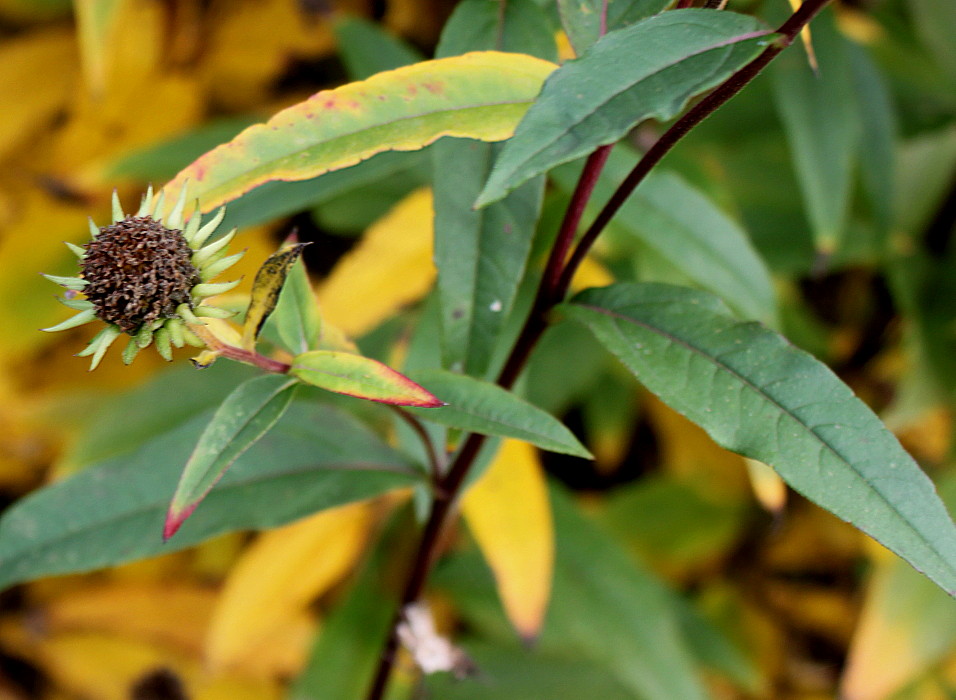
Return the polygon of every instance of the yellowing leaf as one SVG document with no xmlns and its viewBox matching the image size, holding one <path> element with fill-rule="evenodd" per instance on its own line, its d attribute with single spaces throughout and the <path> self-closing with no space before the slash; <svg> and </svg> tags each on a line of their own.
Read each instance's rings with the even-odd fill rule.
<svg viewBox="0 0 956 700">
<path fill-rule="evenodd" d="M 108 69 L 109 47 L 114 39 L 118 16 L 122 9 L 125 0 L 75 0 L 74 5 L 84 69 L 87 81 L 93 93 L 98 95 L 104 88 Z"/>
<path fill-rule="evenodd" d="M 241 344 L 246 349 L 253 350 L 262 327 L 269 316 L 275 308 L 287 276 L 293 265 L 300 255 L 305 244 L 300 243 L 290 246 L 271 255 L 257 271 L 246 316 Z"/>
<path fill-rule="evenodd" d="M 787 496 L 787 488 L 785 483 L 779 475 L 769 466 L 757 460 L 745 459 L 748 474 L 754 494 L 760 504 L 773 515 L 781 513 L 786 504 Z"/>
<path fill-rule="evenodd" d="M 70 31 L 57 29 L 50 31 L 36 31 L 13 39 L 5 38 L 0 46 L 0 95 L 5 96 L 0 124 L 0 158 L 5 157 L 12 148 L 33 138 L 37 128 L 43 126 L 66 102 L 70 89 L 76 78 L 75 64 L 76 46 Z"/>
<path fill-rule="evenodd" d="M 321 91 L 304 101 L 275 114 L 268 122 L 249 127 L 229 142 L 209 151 L 184 169 L 164 188 L 168 203 L 174 202 L 187 181 L 201 203 L 202 211 L 209 211 L 267 182 L 304 180 L 356 164 L 380 152 L 418 150 L 446 135 L 495 142 L 509 137 L 556 65 L 530 56 L 489 51 L 472 53 L 408 65 L 333 89 Z"/>
<path fill-rule="evenodd" d="M 96 631 L 113 633 L 124 637 L 162 643 L 176 648 L 183 652 L 195 653 L 201 648 L 205 632 L 215 601 L 215 594 L 210 590 L 193 586 L 162 583 L 137 584 L 117 583 L 73 592 L 51 601 L 45 608 L 46 623 L 51 631 Z"/>
<path fill-rule="evenodd" d="M 431 287 L 436 273 L 432 260 L 433 222 L 431 190 L 422 188 L 411 193 L 366 232 L 360 243 L 341 260 L 317 293 L 324 318 L 350 336 L 358 336 L 374 327 L 401 307 L 417 300 Z"/>
<path fill-rule="evenodd" d="M 552 517 L 543 470 L 538 460 L 535 449 L 526 442 L 505 439 L 498 454 L 485 474 L 465 495 L 462 502 L 462 512 L 467 523 L 494 574 L 500 598 L 509 619 L 522 637 L 529 640 L 536 637 L 542 625 L 550 596 L 554 559 L 554 541 Z"/>
<path fill-rule="evenodd" d="M 591 257 L 584 257 L 572 280 L 572 291 L 579 291 L 591 287 L 602 287 L 612 284 L 615 280 L 613 276 L 604 265 Z"/>
<path fill-rule="evenodd" d="M 315 57 L 332 54 L 335 47 L 335 40 L 328 21 L 321 17 L 306 17 L 301 3 L 296 0 L 257 0 L 253 2 L 227 2 L 216 5 L 217 20 L 210 29 L 210 36 L 204 36 L 202 73 L 212 102 L 226 107 L 230 111 L 261 109 L 263 97 L 268 96 L 271 84 L 287 69 L 291 57 Z"/>
<path fill-rule="evenodd" d="M 233 664 L 283 622 L 294 616 L 341 578 L 350 570 L 361 553 L 372 515 L 368 503 L 358 503 L 324 511 L 288 526 L 264 533 L 243 555 L 226 581 L 223 592 L 212 619 L 206 645 L 207 658 L 214 667 L 224 667 Z"/>
<path fill-rule="evenodd" d="M 876 564 L 869 583 L 861 618 L 853 638 L 841 688 L 841 696 L 847 700 L 882 700 L 890 697 L 933 667 L 954 650 L 956 643 L 956 609 L 951 598 L 930 581 L 895 557 L 888 557 Z"/>
</svg>

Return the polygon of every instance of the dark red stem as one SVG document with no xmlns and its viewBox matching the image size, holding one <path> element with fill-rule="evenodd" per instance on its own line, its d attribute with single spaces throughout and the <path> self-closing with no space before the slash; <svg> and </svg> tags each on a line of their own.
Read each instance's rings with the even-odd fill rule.
<svg viewBox="0 0 956 700">
<path fill-rule="evenodd" d="M 498 379 L 498 384 L 507 388 L 513 385 L 547 326 L 547 315 L 566 295 L 575 272 L 598 236 L 634 189 L 670 149 L 693 128 L 742 89 L 781 51 L 789 45 L 801 30 L 830 0 L 805 0 L 804 4 L 778 30 L 780 37 L 754 60 L 735 73 L 683 116 L 648 150 L 592 223 L 565 265 L 564 259 L 610 147 L 600 147 L 588 160 L 573 195 L 538 289 L 535 303 Z M 470 434 L 456 455 L 447 474 L 441 479 L 401 596 L 400 604 L 366 700 L 382 700 L 393 665 L 398 643 L 395 631 L 405 607 L 421 598 L 431 568 L 437 556 L 442 534 L 452 514 L 454 504 L 485 439 L 482 435 Z"/>
</svg>

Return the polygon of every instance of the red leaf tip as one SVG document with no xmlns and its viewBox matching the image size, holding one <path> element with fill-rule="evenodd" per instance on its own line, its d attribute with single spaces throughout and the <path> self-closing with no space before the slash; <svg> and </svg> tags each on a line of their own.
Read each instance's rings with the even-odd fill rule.
<svg viewBox="0 0 956 700">
<path fill-rule="evenodd" d="M 165 544 L 180 528 L 185 521 L 194 511 L 199 503 L 195 503 L 177 512 L 171 507 L 167 514 L 163 530 L 163 540 Z"/>
</svg>

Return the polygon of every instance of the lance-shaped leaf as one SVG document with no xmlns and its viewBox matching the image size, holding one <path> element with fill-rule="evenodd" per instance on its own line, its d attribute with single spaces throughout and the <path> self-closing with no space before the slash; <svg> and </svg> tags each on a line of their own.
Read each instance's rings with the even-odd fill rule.
<svg viewBox="0 0 956 700">
<path fill-rule="evenodd" d="M 278 424 L 238 459 L 173 539 L 165 543 L 157 534 L 162 527 L 169 503 L 169 485 L 176 479 L 212 413 L 206 413 L 143 443 L 140 448 L 85 467 L 81 472 L 43 488 L 6 510 L 0 520 L 0 590 L 17 582 L 50 575 L 87 571 L 145 557 L 177 551 L 228 531 L 273 528 L 330 507 L 375 496 L 389 490 L 419 484 L 422 478 L 406 457 L 386 445 L 356 418 L 311 401 L 294 401 Z"/>
<path fill-rule="evenodd" d="M 242 346 L 249 350 L 253 349 L 263 325 L 276 306 L 290 270 L 301 254 L 302 250 L 308 243 L 299 243 L 287 247 L 271 255 L 258 270 L 254 282 L 243 329 Z"/>
<path fill-rule="evenodd" d="M 388 404 L 429 408 L 442 406 L 443 402 L 427 390 L 402 374 L 375 360 L 352 353 L 327 350 L 317 350 L 301 354 L 294 359 L 289 373 L 306 383 L 337 393 Z"/>
<path fill-rule="evenodd" d="M 813 43 L 821 68 L 815 72 L 808 63 L 806 53 L 801 50 L 784 52 L 770 68 L 775 99 L 791 149 L 793 162 L 818 250 L 829 255 L 835 250 L 846 230 L 854 174 L 860 149 L 862 113 L 874 109 L 877 105 L 860 103 L 850 52 L 852 44 L 838 29 L 833 13 L 827 7 L 814 22 Z M 820 119 L 821 109 L 828 116 Z"/>
<path fill-rule="evenodd" d="M 272 318 L 279 336 L 286 349 L 295 354 L 302 353 L 314 348 L 319 338 L 322 324 L 318 306 L 306 269 L 300 258 L 292 266 L 281 292 Z"/>
<path fill-rule="evenodd" d="M 536 450 L 526 442 L 507 439 L 488 469 L 467 492 L 462 500 L 462 513 L 486 560 L 494 573 L 500 599 L 509 619 L 523 639 L 531 641 L 537 637 L 543 624 L 551 589 L 554 559 L 554 533 L 545 475 Z"/>
<path fill-rule="evenodd" d="M 715 10 L 686 9 L 667 12 L 606 35 L 579 59 L 567 62 L 550 76 L 538 98 L 504 148 L 476 205 L 481 206 L 494 202 L 530 178 L 558 165 L 593 152 L 597 147 L 618 141 L 637 123 L 651 117 L 666 121 L 675 116 L 692 96 L 718 84 L 758 54 L 769 38 L 759 21 L 751 17 Z"/>
<path fill-rule="evenodd" d="M 167 515 L 163 536 L 167 540 L 175 533 L 236 459 L 271 429 L 287 408 L 292 398 L 295 380 L 281 375 L 267 375 L 251 379 L 239 385 L 220 405 L 195 447 L 183 471 Z"/>
<path fill-rule="evenodd" d="M 414 378 L 443 398 L 447 405 L 441 408 L 418 413 L 421 417 L 447 426 L 488 435 L 514 438 L 526 441 L 550 451 L 588 458 L 593 456 L 563 424 L 551 415 L 497 385 L 470 377 L 442 370 L 423 370 L 413 373 Z"/>
<path fill-rule="evenodd" d="M 876 539 L 928 576 L 951 595 L 956 595 L 956 529 L 929 479 L 875 415 L 826 366 L 759 324 L 737 322 L 715 296 L 685 288 L 654 284 L 623 284 L 585 291 L 561 307 L 568 316 L 585 324 L 654 394 L 699 425 L 722 447 L 771 465 L 793 488 Z"/>
<path fill-rule="evenodd" d="M 524 272 L 544 191 L 543 177 L 528 183 L 494 206 L 474 212 L 471 206 L 487 179 L 500 145 L 460 139 L 444 139 L 432 147 L 434 176 L 434 258 L 438 273 L 438 290 L 442 313 L 443 365 L 479 377 L 484 376 L 513 305 Z M 500 5 L 482 0 L 468 0 L 457 5 L 443 32 L 436 54 L 445 56 L 492 48 L 535 55 L 544 59 L 556 59 L 556 47 L 546 14 L 533 2 L 510 2 Z"/>
<path fill-rule="evenodd" d="M 511 137 L 516 125 L 538 93 L 545 78 L 556 67 L 552 63 L 525 55 L 494 52 L 478 52 L 456 57 L 423 62 L 375 75 L 368 79 L 318 93 L 303 102 L 279 112 L 266 123 L 248 128 L 234 139 L 199 158 L 165 186 L 167 201 L 174 201 L 188 180 L 191 196 L 200 199 L 202 212 L 208 211 L 264 183 L 275 180 L 302 180 L 353 165 L 379 152 L 417 150 L 443 136 L 456 136 L 496 142 Z"/>
</svg>

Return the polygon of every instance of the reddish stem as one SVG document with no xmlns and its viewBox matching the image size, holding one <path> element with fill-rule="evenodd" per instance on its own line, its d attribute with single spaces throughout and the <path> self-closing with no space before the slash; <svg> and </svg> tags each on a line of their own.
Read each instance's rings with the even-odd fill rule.
<svg viewBox="0 0 956 700">
<path fill-rule="evenodd" d="M 617 190 L 584 235 L 559 275 L 555 276 L 560 267 L 607 155 L 606 147 L 601 147 L 589 158 L 573 195 L 538 289 L 535 303 L 498 379 L 498 384 L 506 388 L 512 386 L 529 358 L 532 350 L 547 326 L 547 313 L 565 297 L 575 272 L 595 240 L 634 189 L 669 150 L 690 130 L 737 93 L 792 41 L 803 28 L 830 0 L 805 0 L 804 4 L 777 30 L 782 36 L 751 62 L 735 73 L 681 118 L 652 146 Z M 418 600 L 423 592 L 428 575 L 437 556 L 442 533 L 450 518 L 456 498 L 485 440 L 484 435 L 470 434 L 454 459 L 449 470 L 440 483 L 401 597 L 400 604 L 367 697 L 368 700 L 382 700 L 394 662 L 398 643 L 395 631 L 405 606 Z"/>
</svg>

